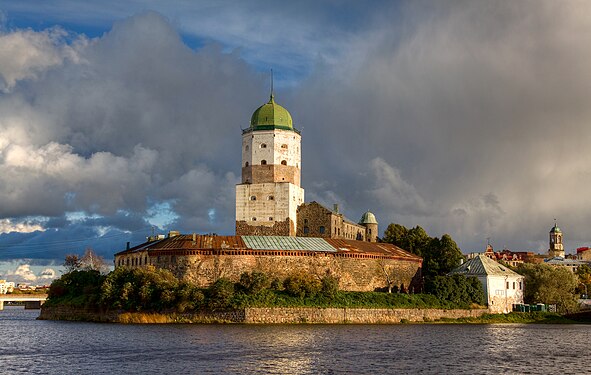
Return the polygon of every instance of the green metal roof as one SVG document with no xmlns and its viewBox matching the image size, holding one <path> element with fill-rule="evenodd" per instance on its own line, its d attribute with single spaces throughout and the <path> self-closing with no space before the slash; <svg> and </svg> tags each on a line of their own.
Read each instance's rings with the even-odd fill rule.
<svg viewBox="0 0 591 375">
<path fill-rule="evenodd" d="M 467 261 L 452 271 L 451 274 L 463 274 L 469 276 L 520 276 L 520 275 L 501 264 L 483 255 L 478 255 L 478 256 Z"/>
<path fill-rule="evenodd" d="M 555 224 L 555 226 L 551 229 L 550 233 L 562 233 L 561 229 Z"/>
<path fill-rule="evenodd" d="M 298 250 L 309 251 L 332 252 L 336 252 L 336 249 L 328 243 L 323 238 L 299 237 L 269 236 L 241 236 L 247 247 L 256 250 Z"/>
<path fill-rule="evenodd" d="M 276 103 L 275 103 L 273 94 L 271 94 L 269 102 L 256 109 L 251 118 L 250 126 L 252 130 L 265 130 L 277 128 L 289 130 L 293 130 L 292 118 L 289 112 L 283 107 Z"/>
</svg>

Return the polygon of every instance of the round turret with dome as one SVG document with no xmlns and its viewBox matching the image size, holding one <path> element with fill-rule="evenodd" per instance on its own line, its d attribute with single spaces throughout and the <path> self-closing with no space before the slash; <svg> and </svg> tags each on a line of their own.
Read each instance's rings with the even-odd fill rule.
<svg viewBox="0 0 591 375">
<path fill-rule="evenodd" d="M 378 227 L 378 223 L 374 214 L 368 210 L 361 216 L 360 222 L 358 223 L 366 227 L 366 237 L 368 241 L 373 242 L 377 242 Z"/>
</svg>

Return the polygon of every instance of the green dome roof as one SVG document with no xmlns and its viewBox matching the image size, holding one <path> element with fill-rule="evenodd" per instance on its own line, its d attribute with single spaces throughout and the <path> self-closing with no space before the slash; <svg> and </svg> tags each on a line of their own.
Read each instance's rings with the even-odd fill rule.
<svg viewBox="0 0 591 375">
<path fill-rule="evenodd" d="M 561 229 L 555 224 L 555 226 L 551 229 L 550 233 L 562 233 Z"/>
<path fill-rule="evenodd" d="M 283 107 L 276 103 L 272 94 L 269 101 L 257 109 L 252 115 L 250 125 L 252 130 L 264 130 L 277 128 L 284 129 L 293 130 L 292 118 L 289 112 Z"/>
<path fill-rule="evenodd" d="M 363 214 L 359 222 L 359 224 L 378 224 L 375 215 L 368 210 L 368 211 Z"/>
</svg>

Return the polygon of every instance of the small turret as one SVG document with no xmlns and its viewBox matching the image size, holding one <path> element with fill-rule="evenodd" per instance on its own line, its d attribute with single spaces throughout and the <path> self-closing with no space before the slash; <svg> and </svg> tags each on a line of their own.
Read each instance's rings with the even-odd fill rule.
<svg viewBox="0 0 591 375">
<path fill-rule="evenodd" d="M 372 242 L 377 242 L 378 228 L 378 223 L 376 219 L 375 215 L 368 210 L 362 216 L 358 224 L 365 226 L 366 230 L 366 237 L 367 241 Z"/>
</svg>

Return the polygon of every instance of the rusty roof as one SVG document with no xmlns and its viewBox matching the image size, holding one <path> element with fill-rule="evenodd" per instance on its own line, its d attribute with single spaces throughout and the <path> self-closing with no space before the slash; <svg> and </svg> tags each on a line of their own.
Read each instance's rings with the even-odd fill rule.
<svg viewBox="0 0 591 375">
<path fill-rule="evenodd" d="M 423 259 L 394 245 L 386 243 L 378 243 L 353 240 L 303 237 L 261 236 L 228 236 L 206 235 L 179 235 L 145 243 L 120 252 L 114 255 L 122 255 L 146 250 L 150 251 L 185 250 L 290 250 L 339 253 L 368 254 L 401 258 L 419 262 Z"/>
</svg>

